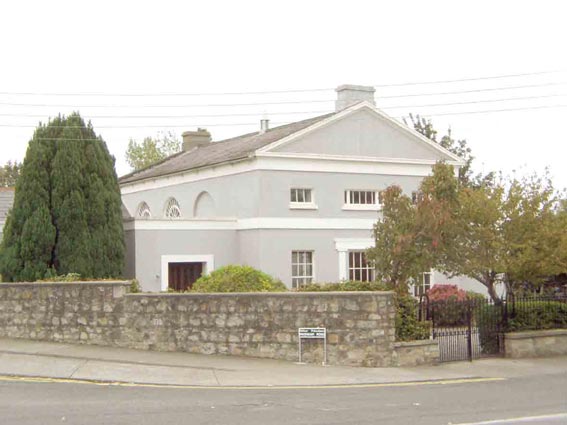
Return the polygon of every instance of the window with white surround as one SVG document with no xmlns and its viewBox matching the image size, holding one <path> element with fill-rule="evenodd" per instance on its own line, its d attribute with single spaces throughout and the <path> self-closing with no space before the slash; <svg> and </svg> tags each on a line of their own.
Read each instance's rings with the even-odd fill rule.
<svg viewBox="0 0 567 425">
<path fill-rule="evenodd" d="M 430 271 L 429 272 L 425 272 L 421 274 L 421 279 L 418 279 L 418 281 L 414 287 L 414 294 L 417 298 L 424 294 L 429 290 L 431 286 L 432 276 L 433 273 Z"/>
<path fill-rule="evenodd" d="M 290 209 L 316 209 L 317 207 L 315 204 L 313 190 L 309 188 L 290 188 Z"/>
<path fill-rule="evenodd" d="M 312 283 L 314 278 L 313 251 L 292 251 L 292 288 L 298 288 L 306 284 Z"/>
<path fill-rule="evenodd" d="M 141 202 L 138 207 L 137 212 L 137 217 L 144 218 L 150 218 L 151 216 L 151 212 L 149 207 L 147 203 L 145 202 Z"/>
<path fill-rule="evenodd" d="M 364 210 L 376 210 L 381 208 L 382 200 L 382 192 L 373 190 L 345 190 L 344 195 L 344 204 L 343 209 Z"/>
<path fill-rule="evenodd" d="M 374 280 L 374 267 L 372 263 L 367 260 L 366 256 L 364 251 L 349 251 L 349 262 L 348 266 L 349 274 L 349 280 L 354 281 L 358 281 L 369 282 Z"/>
<path fill-rule="evenodd" d="M 168 218 L 180 218 L 181 216 L 181 212 L 180 207 L 178 201 L 174 198 L 169 198 L 166 204 L 165 211 L 165 217 Z"/>
</svg>

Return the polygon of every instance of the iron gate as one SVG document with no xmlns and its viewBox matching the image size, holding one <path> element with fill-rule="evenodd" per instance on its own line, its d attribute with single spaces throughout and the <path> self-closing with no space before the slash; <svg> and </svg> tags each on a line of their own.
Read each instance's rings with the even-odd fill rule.
<svg viewBox="0 0 567 425">
<path fill-rule="evenodd" d="M 506 317 L 506 309 L 504 299 L 496 303 L 490 300 L 473 299 L 458 301 L 429 301 L 427 295 L 422 295 L 420 302 L 420 311 L 423 320 L 430 320 L 432 324 L 432 337 L 439 342 L 440 356 L 440 361 L 444 362 L 466 360 L 471 360 L 485 356 L 498 356 L 504 352 L 503 339 Z"/>
</svg>

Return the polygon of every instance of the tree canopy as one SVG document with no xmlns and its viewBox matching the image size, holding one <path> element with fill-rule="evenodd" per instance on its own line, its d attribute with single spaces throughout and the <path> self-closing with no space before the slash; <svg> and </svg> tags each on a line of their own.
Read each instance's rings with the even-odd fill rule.
<svg viewBox="0 0 567 425">
<path fill-rule="evenodd" d="M 181 151 L 181 143 L 173 133 L 169 132 L 165 133 L 160 133 L 155 137 L 146 137 L 140 142 L 130 139 L 126 153 L 126 159 L 129 165 L 135 170 L 139 170 L 145 168 L 174 154 Z"/>
<path fill-rule="evenodd" d="M 18 178 L 20 174 L 22 164 L 16 161 L 12 162 L 13 161 L 8 161 L 7 163 L 0 167 L 0 187 L 15 187 Z"/>
<path fill-rule="evenodd" d="M 446 135 L 442 136 L 438 141 L 437 137 L 438 133 L 434 127 L 432 121 L 417 115 L 409 114 L 411 124 L 415 130 L 447 150 L 463 159 L 465 163 L 464 166 L 460 167 L 458 172 L 459 178 L 459 182 L 463 185 L 470 185 L 473 180 L 473 176 L 472 163 L 474 159 L 471 148 L 468 145 L 465 139 L 456 140 L 452 136 L 452 130 L 449 128 Z"/>
<path fill-rule="evenodd" d="M 124 258 L 124 244 L 121 211 L 121 198 L 114 166 L 114 160 L 109 153 L 105 143 L 94 131 L 89 122 L 87 126 L 78 113 L 74 113 L 67 117 L 60 116 L 38 126 L 29 144 L 15 191 L 14 205 L 7 219 L 0 251 L 0 274 L 9 281 L 32 281 L 60 274 L 77 273 L 84 278 L 119 277 L 122 271 Z"/>
<path fill-rule="evenodd" d="M 476 279 L 484 285 L 492 298 L 497 301 L 495 286 L 499 282 L 506 285 L 508 293 L 538 289 L 552 276 L 564 274 L 567 270 L 567 216 L 564 193 L 558 193 L 547 176 L 541 177 L 534 175 L 522 178 L 489 178 L 478 186 L 462 186 L 450 165 L 439 163 L 433 167 L 433 174 L 422 181 L 420 195 L 414 206 L 398 187 L 387 188 L 384 198 L 383 219 L 374 226 L 376 246 L 368 251 L 368 255 L 376 264 L 378 278 L 405 291 L 410 281 L 424 271 L 433 268 L 444 272 L 450 276 L 461 275 Z"/>
</svg>

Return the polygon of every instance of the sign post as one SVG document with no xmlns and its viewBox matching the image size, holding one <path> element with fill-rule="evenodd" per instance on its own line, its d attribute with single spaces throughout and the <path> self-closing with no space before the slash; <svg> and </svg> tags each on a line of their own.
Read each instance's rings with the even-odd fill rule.
<svg viewBox="0 0 567 425">
<path fill-rule="evenodd" d="M 324 359 L 323 364 L 325 365 L 327 362 L 327 337 L 326 328 L 298 328 L 298 345 L 299 363 L 302 363 L 302 339 L 323 339 L 324 345 Z"/>
</svg>

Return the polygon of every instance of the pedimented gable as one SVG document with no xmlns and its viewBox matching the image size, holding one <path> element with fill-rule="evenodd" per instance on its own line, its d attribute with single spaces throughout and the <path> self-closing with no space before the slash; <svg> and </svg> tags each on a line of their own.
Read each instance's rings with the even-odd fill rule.
<svg viewBox="0 0 567 425">
<path fill-rule="evenodd" d="M 325 155 L 420 160 L 442 160 L 455 161 L 456 158 L 424 140 L 413 132 L 404 129 L 387 117 L 383 116 L 370 108 L 363 107 L 355 110 L 335 120 L 331 119 L 328 123 L 281 144 L 268 149 L 269 152 Z"/>
</svg>

